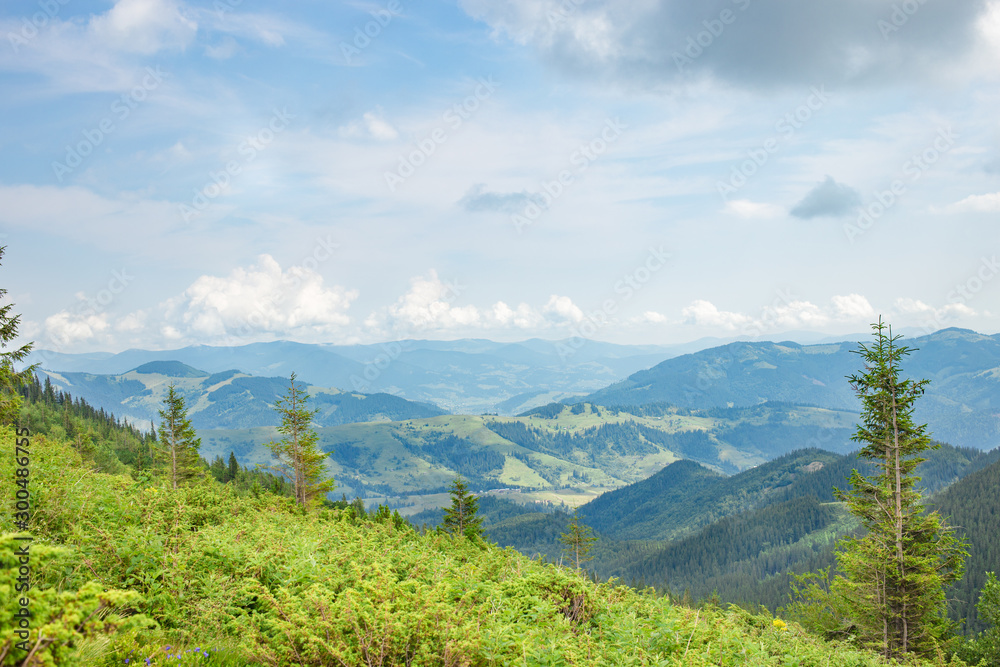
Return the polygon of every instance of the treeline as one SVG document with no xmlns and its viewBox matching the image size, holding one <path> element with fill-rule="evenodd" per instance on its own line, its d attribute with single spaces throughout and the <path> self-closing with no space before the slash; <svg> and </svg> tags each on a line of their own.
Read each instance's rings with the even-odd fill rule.
<svg viewBox="0 0 1000 667">
<path fill-rule="evenodd" d="M 42 435 L 69 441 L 93 470 L 109 474 L 128 474 L 137 479 L 149 479 L 160 473 L 161 467 L 157 454 L 157 438 L 155 426 L 147 431 L 100 408 L 95 408 L 80 397 L 75 398 L 68 392 L 55 389 L 47 376 L 43 384 L 37 377 L 17 390 L 23 399 L 19 420 L 20 425 L 28 427 L 33 435 Z M 219 457 L 210 463 L 202 457 L 198 463 L 203 473 L 224 484 L 230 484 L 239 492 L 259 494 L 265 492 L 288 496 L 290 489 L 284 478 L 265 471 L 240 466 L 231 451 L 228 462 Z"/>
</svg>

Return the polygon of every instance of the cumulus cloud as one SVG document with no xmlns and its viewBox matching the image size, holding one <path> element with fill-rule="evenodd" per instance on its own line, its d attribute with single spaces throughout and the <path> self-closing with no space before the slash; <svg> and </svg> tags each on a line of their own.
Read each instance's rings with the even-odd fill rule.
<svg viewBox="0 0 1000 667">
<path fill-rule="evenodd" d="M 838 319 L 870 321 L 875 314 L 875 310 L 864 296 L 857 294 L 834 296 L 832 300 L 834 307 L 835 315 Z"/>
<path fill-rule="evenodd" d="M 971 195 L 961 200 L 946 207 L 944 211 L 949 213 L 966 212 L 1000 212 L 1000 192 L 980 195 Z"/>
<path fill-rule="evenodd" d="M 426 276 L 412 278 L 410 290 L 400 298 L 389 309 L 389 315 L 395 328 L 412 329 L 445 329 L 478 324 L 482 318 L 476 306 L 455 307 L 451 303 L 461 294 L 461 287 L 453 283 L 447 283 L 439 278 L 436 271 L 432 269 Z"/>
<path fill-rule="evenodd" d="M 792 216 L 802 219 L 809 219 L 817 217 L 840 217 L 849 215 L 862 205 L 862 199 L 860 194 L 856 189 L 835 181 L 829 174 L 823 182 L 816 185 L 790 212 Z"/>
<path fill-rule="evenodd" d="M 472 212 L 491 211 L 512 214 L 522 212 L 528 205 L 533 203 L 539 206 L 544 206 L 544 200 L 539 194 L 526 192 L 502 193 L 487 191 L 484 184 L 475 184 L 458 203 L 467 211 Z"/>
<path fill-rule="evenodd" d="M 578 323 L 584 320 L 585 316 L 582 310 L 567 296 L 552 295 L 544 307 L 542 312 L 553 314 L 569 322 Z"/>
<path fill-rule="evenodd" d="M 897 6 L 863 0 L 774 0 L 766 3 L 747 0 L 708 0 L 696 3 L 679 0 L 589 0 L 585 3 L 557 0 L 460 0 L 460 6 L 470 15 L 491 25 L 496 33 L 535 47 L 549 63 L 560 70 L 584 76 L 648 84 L 672 84 L 691 77 L 716 79 L 738 87 L 812 85 L 819 81 L 832 85 L 887 83 L 933 75 L 943 69 L 958 71 L 990 33 L 983 28 L 981 17 L 986 13 L 981 0 L 952 0 L 947 3 L 922 3 L 910 14 L 893 15 Z"/>
<path fill-rule="evenodd" d="M 264 253 L 252 267 L 234 269 L 228 276 L 204 275 L 195 280 L 182 294 L 167 300 L 157 309 L 162 315 L 161 329 L 169 338 L 221 341 L 236 338 L 255 339 L 262 336 L 288 336 L 319 340 L 339 332 L 352 321 L 346 312 L 359 293 L 338 286 L 326 287 L 321 275 L 311 269 L 295 266 L 284 271 L 273 257 Z M 122 319 L 120 330 L 131 330 L 152 319 L 153 314 L 139 311 Z"/>
<path fill-rule="evenodd" d="M 741 325 L 749 324 L 751 317 L 737 313 L 721 311 L 711 302 L 704 300 L 696 300 L 681 311 L 686 323 L 712 327 L 720 327 L 727 330 L 734 330 Z"/>
<path fill-rule="evenodd" d="M 976 316 L 976 311 L 964 303 L 950 303 L 940 308 L 936 308 L 918 299 L 905 297 L 896 299 L 894 306 L 896 312 L 917 318 L 931 329 L 943 328 L 951 325 L 961 318 Z"/>
</svg>

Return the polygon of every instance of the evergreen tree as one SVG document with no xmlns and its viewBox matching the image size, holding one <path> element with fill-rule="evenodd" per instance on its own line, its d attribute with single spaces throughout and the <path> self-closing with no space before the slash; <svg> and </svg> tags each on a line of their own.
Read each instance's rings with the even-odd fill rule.
<svg viewBox="0 0 1000 667">
<path fill-rule="evenodd" d="M 292 372 L 288 394 L 276 402 L 275 409 L 282 415 L 282 425 L 277 429 L 284 437 L 278 442 L 273 441 L 266 444 L 279 464 L 271 468 L 281 474 L 291 482 L 296 503 L 309 508 L 319 503 L 334 486 L 334 479 L 324 479 L 326 473 L 323 462 L 327 456 L 317 448 L 318 435 L 311 427 L 316 410 L 308 410 L 305 405 L 309 395 L 295 384 L 296 375 Z"/>
<path fill-rule="evenodd" d="M 852 439 L 863 444 L 859 456 L 875 463 L 876 475 L 864 476 L 855 469 L 850 476 L 851 490 L 835 493 L 859 519 L 868 534 L 843 540 L 836 555 L 840 569 L 847 575 L 834 583 L 834 593 L 844 602 L 861 641 L 878 649 L 887 658 L 902 658 L 909 654 L 931 655 L 952 628 L 946 614 L 945 586 L 961 576 L 966 551 L 937 513 L 926 513 L 914 485 L 920 479 L 913 473 L 922 452 L 934 448 L 924 426 L 913 423 L 913 407 L 928 381 L 900 380 L 900 361 L 912 350 L 895 344 L 898 339 L 882 321 L 872 325 L 876 342 L 870 346 L 862 344 L 857 352 L 864 360 L 864 374 L 850 376 L 850 382 L 862 402 L 862 421 Z"/>
<path fill-rule="evenodd" d="M 228 461 L 228 465 L 226 481 L 228 482 L 236 479 L 239 471 L 239 465 L 235 456 L 235 453 L 231 451 Z"/>
<path fill-rule="evenodd" d="M 482 518 L 477 516 L 478 510 L 478 499 L 470 493 L 467 485 L 460 475 L 453 481 L 450 492 L 452 502 L 451 507 L 444 509 L 443 528 L 452 534 L 470 536 L 482 536 Z"/>
<path fill-rule="evenodd" d="M 17 338 L 20 316 L 12 313 L 13 303 L 0 306 L 0 424 L 9 424 L 16 420 L 20 410 L 21 399 L 16 389 L 31 382 L 37 365 L 33 365 L 18 372 L 14 368 L 14 364 L 23 361 L 32 349 L 33 343 L 27 343 L 16 349 L 6 350 L 11 342 Z M 0 288 L 0 301 L 1 303 L 8 290 Z M 6 247 L 0 245 L 0 262 Z"/>
<path fill-rule="evenodd" d="M 200 441 L 195 432 L 188 417 L 183 396 L 177 393 L 173 384 L 168 387 L 168 394 L 164 401 L 165 409 L 159 410 L 161 420 L 160 437 L 160 456 L 166 467 L 168 480 L 172 489 L 177 489 L 180 484 L 195 477 L 198 473 L 200 460 L 199 455 Z"/>
<path fill-rule="evenodd" d="M 592 544 L 597 541 L 597 537 L 593 535 L 592 529 L 579 521 L 578 510 L 574 510 L 573 518 L 567 528 L 566 532 L 561 535 L 560 541 L 564 546 L 563 552 L 575 563 L 576 570 L 580 569 L 582 563 L 592 560 L 589 554 Z"/>
</svg>

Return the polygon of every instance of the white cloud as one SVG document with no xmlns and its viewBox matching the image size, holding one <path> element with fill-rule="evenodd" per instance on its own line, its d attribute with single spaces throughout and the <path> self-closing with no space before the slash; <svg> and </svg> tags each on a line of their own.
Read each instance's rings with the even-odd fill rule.
<svg viewBox="0 0 1000 667">
<path fill-rule="evenodd" d="M 746 199 L 727 201 L 725 208 L 726 212 L 740 217 L 749 218 L 771 218 L 783 215 L 785 211 L 782 207 L 772 204 L 756 202 Z"/>
<path fill-rule="evenodd" d="M 944 212 L 950 213 L 965 212 L 1000 212 L 1000 192 L 980 195 L 972 195 L 965 198 L 944 208 Z"/>
<path fill-rule="evenodd" d="M 353 122 L 339 128 L 338 132 L 341 137 L 348 138 L 370 137 L 380 141 L 391 141 L 397 139 L 399 135 L 398 131 L 382 117 L 383 113 L 381 107 L 364 113 L 360 122 Z"/>
<path fill-rule="evenodd" d="M 584 320 L 585 317 L 583 311 L 577 306 L 573 302 L 569 297 L 565 296 L 552 295 L 544 307 L 542 312 L 551 313 L 571 322 L 578 323 Z"/>
<path fill-rule="evenodd" d="M 451 302 L 458 296 L 461 290 L 458 286 L 441 280 L 432 268 L 426 277 L 411 278 L 411 289 L 387 310 L 395 330 L 424 329 L 448 329 L 479 324 L 481 316 L 476 306 L 453 307 Z"/>
<path fill-rule="evenodd" d="M 642 316 L 642 321 L 648 323 L 659 324 L 667 322 L 667 317 L 660 313 L 653 311 L 646 311 Z"/>
<path fill-rule="evenodd" d="M 166 322 L 185 335 L 191 335 L 199 339 L 235 336 L 253 336 L 263 333 L 283 335 L 293 332 L 304 334 L 333 334 L 351 322 L 346 312 L 359 293 L 338 286 L 324 287 L 322 276 L 310 269 L 294 266 L 284 272 L 271 255 L 262 254 L 254 267 L 236 269 L 227 276 L 202 275 L 181 295 L 167 301 L 163 306 Z"/>
<path fill-rule="evenodd" d="M 734 330 L 739 326 L 750 322 L 751 318 L 743 314 L 721 311 L 711 302 L 704 300 L 696 300 L 682 310 L 682 315 L 688 323 L 704 326 L 719 327 L 729 330 Z"/>
<path fill-rule="evenodd" d="M 154 54 L 163 49 L 184 50 L 193 39 L 198 29 L 198 23 L 185 16 L 179 4 L 170 0 L 120 0 L 106 14 L 92 18 L 88 27 L 94 42 L 106 48 L 145 55 Z"/>
<path fill-rule="evenodd" d="M 494 305 L 489 315 L 491 320 L 500 326 L 524 329 L 530 329 L 542 327 L 545 323 L 544 317 L 525 303 L 519 304 L 516 310 L 511 308 L 503 301 L 498 301 Z"/>
<path fill-rule="evenodd" d="M 835 315 L 838 319 L 870 321 L 875 314 L 875 310 L 864 296 L 857 294 L 852 294 L 844 296 L 839 295 L 831 298 L 834 305 Z"/>
<path fill-rule="evenodd" d="M 110 327 L 107 314 L 95 312 L 85 308 L 78 312 L 73 312 L 69 310 L 62 310 L 46 318 L 44 324 L 46 346 L 60 348 L 69 347 L 82 342 L 93 342 L 107 332 Z"/>
</svg>

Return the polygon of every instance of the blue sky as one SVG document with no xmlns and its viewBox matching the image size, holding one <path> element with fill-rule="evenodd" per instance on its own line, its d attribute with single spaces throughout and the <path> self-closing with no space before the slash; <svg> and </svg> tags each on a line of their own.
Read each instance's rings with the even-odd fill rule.
<svg viewBox="0 0 1000 667">
<path fill-rule="evenodd" d="M 676 343 L 707 335 L 759 337 L 784 331 L 857 332 L 882 313 L 894 326 L 1000 331 L 999 223 L 1000 213 L 1000 1 L 774 0 L 494 0 L 346 2 L 8 0 L 0 8 L 0 242 L 7 246 L 1 278 L 23 319 L 21 333 L 42 348 L 71 352 L 247 343 L 273 339 L 343 343 L 408 338 L 559 338 L 576 335 L 623 343 Z"/>
</svg>

